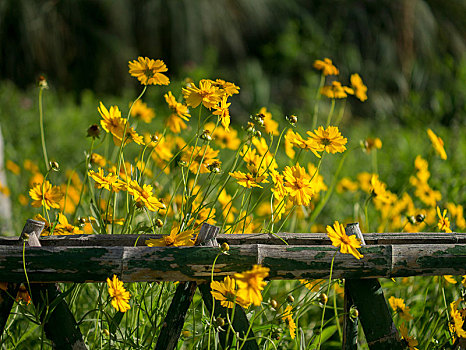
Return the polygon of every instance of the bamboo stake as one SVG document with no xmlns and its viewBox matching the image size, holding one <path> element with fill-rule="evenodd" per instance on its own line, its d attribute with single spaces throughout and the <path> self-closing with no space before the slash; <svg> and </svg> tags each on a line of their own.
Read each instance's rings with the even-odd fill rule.
<svg viewBox="0 0 466 350">
<path fill-rule="evenodd" d="M 396 327 L 394 324 L 380 284 L 377 279 L 345 279 L 345 294 L 347 291 L 358 311 L 361 322 L 369 349 L 374 350 L 402 350 L 406 347 L 402 343 Z M 364 246 L 364 240 L 358 223 L 347 225 L 347 231 L 349 235 L 352 233 L 356 234 Z M 354 341 L 354 337 L 357 336 L 357 329 L 348 329 L 348 343 Z M 355 347 L 349 347 L 352 349 L 357 349 L 357 343 Z M 348 348 L 351 344 L 343 344 Z M 353 332 L 356 331 L 356 336 Z"/>
<path fill-rule="evenodd" d="M 342 349 L 347 350 L 357 350 L 358 332 L 358 327 L 359 323 L 357 317 L 351 317 L 352 315 L 350 313 L 354 303 L 352 298 L 350 292 L 348 285 L 346 282 L 348 279 L 345 280 L 344 295 L 344 315 L 343 336 Z M 366 245 L 364 238 L 359 228 L 359 223 L 352 223 L 347 225 L 345 229 L 345 233 L 349 236 L 356 235 L 361 242 L 361 245 Z"/>
<path fill-rule="evenodd" d="M 7 284 L 7 291 L 0 289 L 0 335 L 2 335 L 4 330 L 14 302 L 20 287 L 21 283 L 11 282 Z M 14 241 L 16 245 L 21 245 L 25 241 L 26 246 L 30 246 L 40 244 L 37 239 L 40 235 L 46 223 L 39 221 L 31 220 L 27 220 L 24 226 L 21 234 L 19 239 L 16 237 Z"/>
<path fill-rule="evenodd" d="M 86 350 L 87 348 L 84 342 L 79 328 L 61 293 L 60 289 L 57 284 L 32 283 L 26 287 L 29 291 L 32 301 L 39 312 L 39 317 L 43 325 L 46 337 L 52 341 L 53 349 L 68 350 Z M 39 236 L 45 224 L 40 221 L 28 220 L 26 225 L 31 225 L 35 228 L 29 235 L 28 242 L 31 247 L 40 247 Z M 26 270 L 28 269 L 27 260 L 26 261 Z"/>
<path fill-rule="evenodd" d="M 154 350 L 172 350 L 176 348 L 185 320 L 188 311 L 197 287 L 197 283 L 192 281 L 180 282 L 173 297 L 165 318 L 159 335 Z M 213 247 L 217 246 L 216 237 L 219 231 L 218 227 L 204 223 L 201 227 L 195 245 L 200 246 L 206 246 Z"/>
</svg>

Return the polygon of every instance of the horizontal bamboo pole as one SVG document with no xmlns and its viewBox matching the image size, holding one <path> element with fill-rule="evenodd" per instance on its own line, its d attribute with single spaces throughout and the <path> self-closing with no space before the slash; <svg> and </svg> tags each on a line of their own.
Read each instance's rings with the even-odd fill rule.
<svg viewBox="0 0 466 350">
<path fill-rule="evenodd" d="M 366 246 L 360 249 L 365 258 L 358 260 L 347 254 L 340 254 L 333 246 L 287 246 L 251 244 L 230 247 L 229 255 L 220 255 L 215 266 L 216 278 L 250 269 L 253 264 L 261 264 L 270 268 L 270 279 L 297 279 L 328 278 L 332 256 L 336 254 L 333 272 L 333 278 L 368 278 L 448 274 L 457 275 L 466 275 L 466 244 L 418 244 L 380 245 Z M 118 274 L 124 282 L 160 281 L 198 281 L 209 280 L 213 261 L 219 250 L 211 247 L 173 247 L 167 248 L 143 247 L 30 247 L 25 249 L 26 270 L 30 281 L 35 282 L 102 282 L 111 275 Z M 5 246 L 0 248 L 0 281 L 17 282 L 25 280 L 22 259 L 22 247 Z"/>
<path fill-rule="evenodd" d="M 330 241 L 325 233 L 285 233 L 273 234 L 256 233 L 252 234 L 221 234 L 216 237 L 219 243 L 227 242 L 231 245 L 256 244 L 281 245 L 285 245 L 284 240 L 290 245 L 330 245 Z M 150 238 L 159 238 L 164 235 L 145 234 L 137 235 L 69 235 L 41 237 L 40 242 L 42 246 L 50 247 L 55 246 L 103 246 L 107 247 L 116 246 L 145 246 L 145 241 Z M 466 233 L 421 233 L 367 233 L 363 235 L 367 245 L 416 244 L 451 244 L 462 243 L 466 244 Z M 13 238 L 0 237 L 0 246 L 16 245 L 18 240 Z"/>
</svg>

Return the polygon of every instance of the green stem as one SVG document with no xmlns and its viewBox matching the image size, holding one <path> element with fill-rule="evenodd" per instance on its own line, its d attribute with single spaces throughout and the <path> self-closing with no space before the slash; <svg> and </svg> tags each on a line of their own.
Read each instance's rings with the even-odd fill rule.
<svg viewBox="0 0 466 350">
<path fill-rule="evenodd" d="M 320 330 L 319 334 L 318 349 L 319 350 L 321 345 L 322 336 L 322 332 L 324 323 L 324 319 L 327 302 L 324 303 L 324 305 L 321 320 Z M 327 297 L 329 294 L 333 270 L 334 260 L 337 253 L 336 251 L 335 254 L 333 256 L 330 268 L 329 282 L 327 290 Z"/>
<path fill-rule="evenodd" d="M 340 162 L 332 180 L 332 182 L 329 189 L 311 214 L 309 228 L 308 232 L 311 232 L 311 228 L 314 222 L 326 204 L 333 192 L 339 178 L 339 175 L 343 167 L 344 162 L 350 150 L 348 150 L 343 156 Z"/>
<path fill-rule="evenodd" d="M 325 77 L 322 73 L 321 76 L 319 86 L 316 92 L 315 99 L 314 111 L 313 116 L 312 126 L 312 130 L 314 130 L 316 128 L 317 124 L 317 119 L 319 108 L 319 103 L 321 96 L 320 91 L 324 84 L 325 80 Z"/>
<path fill-rule="evenodd" d="M 326 126 L 327 127 L 329 126 L 333 115 L 335 104 L 335 99 L 332 99 L 331 106 L 327 119 Z"/>
<path fill-rule="evenodd" d="M 45 165 L 45 170 L 48 171 L 49 169 L 49 164 L 47 152 L 45 142 L 45 137 L 43 121 L 44 117 L 43 116 L 43 111 L 42 96 L 44 88 L 42 86 L 39 91 L 39 111 L 41 139 L 43 153 Z"/>
</svg>

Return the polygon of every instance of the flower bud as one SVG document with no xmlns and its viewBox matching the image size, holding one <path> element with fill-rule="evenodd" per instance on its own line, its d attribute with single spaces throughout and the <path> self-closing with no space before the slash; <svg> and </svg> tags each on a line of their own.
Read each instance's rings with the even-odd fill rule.
<svg viewBox="0 0 466 350">
<path fill-rule="evenodd" d="M 163 221 L 160 219 L 156 219 L 155 222 L 155 226 L 159 228 L 161 228 L 163 225 Z"/>
<path fill-rule="evenodd" d="M 39 87 L 44 89 L 48 89 L 48 84 L 46 78 L 42 75 L 40 75 L 38 79 L 38 83 Z"/>
<path fill-rule="evenodd" d="M 328 302 L 328 298 L 327 294 L 323 293 L 321 293 L 319 297 L 319 301 L 323 304 L 326 304 Z"/>
<path fill-rule="evenodd" d="M 349 314 L 351 319 L 355 320 L 359 316 L 359 312 L 356 307 L 352 306 L 350 309 L 350 310 Z"/>
<path fill-rule="evenodd" d="M 417 223 L 422 223 L 425 219 L 425 215 L 423 214 L 417 214 L 415 218 Z"/>
<path fill-rule="evenodd" d="M 210 130 L 206 129 L 205 129 L 200 136 L 201 139 L 205 141 L 212 141 L 212 138 L 210 134 L 211 134 Z"/>
<path fill-rule="evenodd" d="M 294 302 L 294 298 L 291 294 L 287 296 L 286 301 L 291 304 Z"/>
<path fill-rule="evenodd" d="M 258 130 L 256 130 L 254 134 L 254 136 L 258 137 L 259 139 L 261 136 L 261 132 Z"/>
<path fill-rule="evenodd" d="M 275 299 L 271 299 L 270 301 L 270 305 L 272 308 L 277 309 L 278 305 L 278 303 Z"/>
<path fill-rule="evenodd" d="M 291 116 L 286 116 L 286 118 L 291 125 L 294 126 L 295 126 L 298 121 L 298 120 L 297 116 L 293 115 L 289 115 Z"/>
<path fill-rule="evenodd" d="M 215 173 L 220 173 L 220 167 L 221 163 L 217 161 L 215 161 L 213 162 L 207 166 L 207 168 L 210 172 Z"/>
<path fill-rule="evenodd" d="M 103 329 L 102 331 L 106 336 L 110 336 L 110 333 L 108 329 Z"/>
<path fill-rule="evenodd" d="M 150 134 L 150 138 L 151 142 L 155 142 L 155 143 L 159 141 L 159 136 L 155 134 L 151 135 Z"/>
<path fill-rule="evenodd" d="M 412 216 L 407 216 L 407 219 L 410 224 L 415 224 L 416 222 L 416 217 L 411 215 Z"/>
<path fill-rule="evenodd" d="M 182 160 L 180 160 L 179 162 L 178 160 L 178 165 L 181 167 L 187 167 L 188 163 L 186 161 Z"/>
<path fill-rule="evenodd" d="M 225 324 L 225 319 L 221 317 L 217 317 L 215 320 L 215 325 L 218 327 L 223 327 Z"/>
<path fill-rule="evenodd" d="M 24 241 L 28 241 L 29 239 L 29 234 L 24 232 L 23 234 L 22 232 L 21 239 Z"/>
<path fill-rule="evenodd" d="M 95 139 L 95 138 L 99 138 L 101 130 L 97 124 L 92 124 L 87 130 L 87 137 L 91 137 Z"/>
<path fill-rule="evenodd" d="M 80 216 L 80 217 L 77 218 L 77 225 L 81 227 L 83 227 L 85 225 L 86 221 L 86 219 L 85 218 Z"/>
<path fill-rule="evenodd" d="M 228 250 L 230 249 L 228 243 L 224 242 L 225 243 L 222 243 L 221 247 L 221 251 L 224 252 L 230 251 Z"/>
<path fill-rule="evenodd" d="M 55 161 L 50 161 L 49 164 L 50 168 L 54 171 L 58 172 L 60 170 L 59 163 Z"/>
</svg>

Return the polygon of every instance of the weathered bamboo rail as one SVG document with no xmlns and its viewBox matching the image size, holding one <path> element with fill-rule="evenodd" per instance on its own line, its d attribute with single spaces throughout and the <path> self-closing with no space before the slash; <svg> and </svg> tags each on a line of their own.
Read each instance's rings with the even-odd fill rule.
<svg viewBox="0 0 466 350">
<path fill-rule="evenodd" d="M 325 234 L 300 233 L 217 235 L 218 230 L 213 230 L 211 226 L 200 231 L 207 237 L 201 237 L 193 247 L 147 247 L 145 241 L 150 238 L 159 238 L 163 235 L 86 235 L 42 237 L 28 246 L 18 245 L 18 239 L 0 238 L 0 280 L 16 288 L 25 281 L 25 268 L 30 285 L 46 290 L 48 282 L 103 282 L 115 273 L 125 282 L 181 281 L 171 305 L 158 340 L 156 349 L 174 349 L 184 322 L 184 318 L 197 287 L 208 309 L 212 308 L 212 300 L 207 282 L 211 279 L 212 264 L 218 253 L 218 243 L 227 242 L 230 246 L 229 255 L 219 255 L 215 265 L 215 279 L 250 269 L 253 264 L 261 264 L 270 268 L 269 279 L 305 279 L 328 278 L 332 260 L 335 256 L 332 278 L 345 278 L 345 311 L 353 305 L 358 308 L 362 326 L 371 349 L 399 349 L 403 348 L 377 278 L 386 277 L 443 275 L 466 275 L 466 234 L 456 233 L 371 233 L 361 236 L 366 243 L 360 250 L 365 258 L 358 260 L 351 255 L 339 254 Z M 345 322 L 344 349 L 357 349 L 357 323 L 351 324 L 347 314 Z M 245 337 L 250 329 L 244 310 L 238 307 L 234 329 Z M 228 311 L 216 303 L 214 315 L 221 318 Z M 65 304 L 63 311 L 73 328 L 74 320 Z M 254 340 L 246 342 L 246 349 L 258 349 Z M 220 334 L 221 346 L 228 349 L 229 343 Z M 40 301 L 35 292 L 31 289 L 34 304 Z M 352 233 L 360 234 L 357 227 Z M 79 330 L 75 327 L 74 332 L 79 336 Z M 353 230 L 347 226 L 347 232 Z"/>
<path fill-rule="evenodd" d="M 211 267 L 218 250 L 207 247 L 190 247 L 162 248 L 142 246 L 104 246 L 105 239 L 78 240 L 70 237 L 69 242 L 80 242 L 75 246 L 64 246 L 65 239 L 44 238 L 40 240 L 42 247 L 25 247 L 26 267 L 30 282 L 104 282 L 107 278 L 116 272 L 124 282 L 165 281 L 204 281 L 210 279 Z M 367 246 L 360 249 L 365 259 L 356 260 L 350 255 L 336 254 L 333 271 L 334 278 L 386 278 L 406 276 L 453 275 L 466 275 L 466 234 L 435 234 L 429 239 L 429 233 L 420 234 L 398 235 L 397 242 L 402 242 L 404 237 L 408 237 L 409 243 L 398 243 L 388 234 L 377 234 L 365 235 Z M 329 267 L 336 250 L 327 239 L 320 239 L 321 245 L 285 245 L 279 240 L 263 235 L 244 235 L 240 238 L 222 235 L 217 241 L 227 241 L 230 245 L 230 254 L 219 257 L 216 265 L 215 276 L 219 278 L 226 275 L 247 270 L 254 264 L 262 264 L 270 268 L 270 279 L 298 279 L 327 278 L 329 274 Z M 9 282 L 25 282 L 22 247 L 10 245 L 0 245 L 0 281 Z M 126 237 L 120 239 L 130 245 L 136 240 L 130 240 Z M 115 242 L 119 239 L 113 236 L 110 242 Z M 249 239 L 254 242 L 264 242 L 248 244 Z M 276 244 L 265 244 L 269 240 Z M 390 244 L 379 244 L 382 242 L 393 242 Z M 93 243 L 89 247 L 83 243 Z M 144 241 L 145 235 L 138 241 Z M 299 235 L 286 234 L 290 237 Z M 236 245 L 239 239 L 242 244 Z"/>
</svg>

